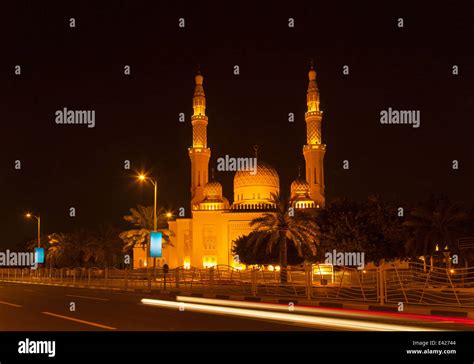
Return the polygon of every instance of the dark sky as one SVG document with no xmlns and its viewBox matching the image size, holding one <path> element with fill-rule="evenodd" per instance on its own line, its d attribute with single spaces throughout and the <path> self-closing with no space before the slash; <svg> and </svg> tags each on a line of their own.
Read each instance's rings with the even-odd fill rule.
<svg viewBox="0 0 474 364">
<path fill-rule="evenodd" d="M 2 231 L 0 246 L 12 246 L 36 234 L 35 225 L 21 217 L 28 208 L 41 215 L 45 232 L 69 231 L 77 227 L 94 227 L 102 223 L 123 224 L 122 216 L 137 203 L 152 204 L 152 189 L 136 184 L 122 164 L 129 159 L 134 169 L 146 168 L 159 177 L 159 204 L 173 209 L 189 206 L 190 165 L 187 150 L 191 142 L 190 120 L 196 65 L 200 63 L 207 98 L 208 142 L 212 150 L 211 167 L 221 155 L 252 156 L 252 145 L 259 144 L 259 157 L 274 166 L 280 174 L 282 194 L 287 196 L 291 180 L 297 176 L 298 165 L 305 165 L 301 150 L 305 140 L 305 117 L 308 62 L 314 57 L 323 111 L 323 139 L 327 146 L 325 173 L 328 200 L 341 196 L 361 199 L 372 193 L 405 201 L 423 200 L 431 193 L 443 193 L 454 199 L 473 203 L 474 167 L 473 142 L 474 105 L 473 2 L 429 1 L 364 6 L 359 2 L 310 1 L 304 2 L 231 3 L 199 1 L 187 4 L 177 1 L 152 6 L 139 1 L 89 2 L 20 2 L 16 5 L 3 5 L 0 14 L 0 224 Z M 63 108 L 96 110 L 96 128 L 55 124 L 54 112 Z M 380 110 L 390 108 L 421 111 L 421 127 L 380 125 Z M 215 177 L 223 182 L 225 195 L 232 201 L 232 172 L 220 172 Z M 450 72 L 453 64 L 459 65 L 460 74 L 454 77 Z M 178 17 L 185 17 L 186 29 L 178 29 Z M 77 208 L 77 218 L 68 217 L 68 207 Z M 178 123 L 178 113 L 186 112 L 187 123 Z M 22 65 L 22 76 L 15 76 L 13 72 L 16 64 Z M 123 75 L 123 65 L 131 65 L 132 76 Z M 459 171 L 451 170 L 451 160 L 459 159 Z M 350 76 L 342 75 L 342 65 L 350 65 Z M 351 169 L 342 170 L 342 160 L 349 159 Z M 14 160 L 22 160 L 22 170 L 14 170 Z M 295 112 L 296 122 L 288 123 L 288 112 Z M 233 65 L 240 65 L 241 76 L 233 75 Z M 404 17 L 404 29 L 397 28 L 397 18 Z M 76 29 L 69 28 L 70 17 L 76 18 Z M 288 28 L 289 17 L 295 18 L 295 29 Z"/>
</svg>

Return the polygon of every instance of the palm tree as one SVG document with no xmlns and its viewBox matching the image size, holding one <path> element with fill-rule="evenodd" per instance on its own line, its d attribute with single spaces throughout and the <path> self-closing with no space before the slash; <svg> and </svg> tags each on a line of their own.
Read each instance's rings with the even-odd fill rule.
<svg viewBox="0 0 474 364">
<path fill-rule="evenodd" d="M 283 284 L 287 282 L 287 262 L 288 258 L 287 249 L 287 245 L 289 240 L 293 242 L 299 256 L 303 256 L 303 247 L 307 247 L 314 256 L 316 253 L 318 242 L 318 227 L 312 214 L 299 210 L 291 210 L 285 203 L 280 200 L 279 194 L 272 194 L 272 202 L 276 207 L 275 211 L 265 213 L 260 217 L 253 219 L 250 224 L 258 234 L 252 234 L 249 240 L 249 246 L 253 245 L 257 251 L 259 244 L 266 243 L 267 254 L 271 252 L 276 244 L 279 249 L 280 271 L 280 280 Z"/>
<path fill-rule="evenodd" d="M 124 241 L 123 251 L 128 252 L 138 245 L 145 248 L 147 239 L 148 239 L 149 235 L 153 230 L 154 221 L 153 206 L 147 206 L 137 205 L 137 208 L 130 208 L 130 214 L 122 217 L 128 222 L 134 225 L 137 229 L 128 230 L 123 232 L 118 236 Z M 162 231 L 163 235 L 164 244 L 170 244 L 169 235 L 165 234 L 162 230 L 166 229 L 168 220 L 166 212 L 163 208 L 159 208 L 157 212 L 157 226 L 159 231 Z"/>
<path fill-rule="evenodd" d="M 420 204 L 412 210 L 403 225 L 407 227 L 409 232 L 409 238 L 405 246 L 407 251 L 410 255 L 418 257 L 423 255 L 425 263 L 428 256 L 432 259 L 434 251 L 443 249 L 446 245 L 452 249 L 457 250 L 456 242 L 459 237 L 461 237 L 466 227 L 466 223 L 470 216 L 462 209 L 462 203 L 453 203 L 445 198 L 432 196 L 427 202 Z"/>
<path fill-rule="evenodd" d="M 88 250 L 87 247 L 90 242 L 91 237 L 88 231 L 82 229 L 78 229 L 71 233 L 54 233 L 48 236 L 49 247 L 47 253 L 47 257 L 57 265 L 83 266 L 87 264 L 91 258 L 88 254 Z"/>
<path fill-rule="evenodd" d="M 55 233 L 48 235 L 48 239 L 49 247 L 46 253 L 46 258 L 52 263 L 53 261 L 55 265 L 57 265 L 65 260 L 67 247 L 66 248 L 67 242 L 67 235 L 63 233 Z"/>
<path fill-rule="evenodd" d="M 106 226 L 100 226 L 93 234 L 86 246 L 86 251 L 85 260 L 88 261 L 93 259 L 95 263 L 107 268 L 122 251 L 122 242 L 119 236 L 119 231 L 113 226 L 108 225 Z"/>
</svg>

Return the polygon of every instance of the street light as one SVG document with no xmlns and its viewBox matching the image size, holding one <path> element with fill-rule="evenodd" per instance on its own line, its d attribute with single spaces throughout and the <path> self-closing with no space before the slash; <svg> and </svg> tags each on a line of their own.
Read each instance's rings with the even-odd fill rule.
<svg viewBox="0 0 474 364">
<path fill-rule="evenodd" d="M 26 216 L 28 219 L 33 217 L 34 218 L 37 220 L 37 236 L 38 248 L 40 248 L 40 220 L 40 215 L 36 216 L 30 213 L 27 213 Z"/>
<path fill-rule="evenodd" d="M 157 180 L 158 179 L 149 177 L 143 174 L 139 174 L 138 177 L 139 181 L 147 181 L 151 182 L 154 187 L 154 202 L 153 217 L 154 221 L 153 226 L 153 231 L 156 232 L 157 228 Z M 156 257 L 154 257 L 154 274 L 156 278 Z M 148 261 L 148 257 L 150 246 L 149 248 L 149 243 L 147 242 L 148 247 L 147 250 L 147 259 Z M 147 271 L 148 269 L 148 263 L 147 265 Z"/>
<path fill-rule="evenodd" d="M 151 182 L 154 187 L 154 212 L 153 210 L 154 218 L 154 231 L 158 230 L 157 229 L 157 182 L 156 178 L 152 178 L 147 176 L 143 174 L 140 174 L 138 177 L 139 181 L 147 181 Z"/>
</svg>

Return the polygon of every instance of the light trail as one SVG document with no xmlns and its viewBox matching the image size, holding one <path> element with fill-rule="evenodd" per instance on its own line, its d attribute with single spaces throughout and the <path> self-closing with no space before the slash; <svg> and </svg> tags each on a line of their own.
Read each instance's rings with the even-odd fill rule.
<svg viewBox="0 0 474 364">
<path fill-rule="evenodd" d="M 474 325 L 474 320 L 465 318 L 441 316 L 432 316 L 417 314 L 397 313 L 393 312 L 371 311 L 351 309 L 303 306 L 294 304 L 291 312 L 297 313 L 320 314 L 330 314 L 334 316 L 361 318 L 372 318 L 379 319 L 382 317 L 392 320 L 403 320 L 412 319 L 423 320 L 429 322 L 443 322 L 456 323 L 468 325 Z M 224 306 L 262 309 L 266 309 L 278 311 L 289 312 L 289 304 L 262 303 L 262 302 L 257 303 L 253 302 L 216 299 L 182 296 L 177 296 L 176 300 L 183 302 L 199 303 Z"/>
<path fill-rule="evenodd" d="M 235 316 L 249 318 L 262 319 L 314 327 L 319 327 L 323 326 L 346 330 L 383 331 L 441 331 L 436 329 L 411 326 L 380 323 L 368 322 L 337 318 L 317 317 L 292 313 L 287 313 L 267 311 L 243 308 L 227 307 L 185 302 L 149 299 L 143 298 L 141 301 L 143 304 L 166 308 L 205 313 Z"/>
</svg>

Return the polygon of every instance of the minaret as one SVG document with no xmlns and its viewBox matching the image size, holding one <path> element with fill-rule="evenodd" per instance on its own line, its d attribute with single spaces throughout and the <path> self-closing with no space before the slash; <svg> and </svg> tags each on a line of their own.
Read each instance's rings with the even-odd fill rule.
<svg viewBox="0 0 474 364">
<path fill-rule="evenodd" d="M 211 152 L 207 145 L 207 129 L 208 119 L 205 114 L 206 102 L 203 84 L 203 75 L 198 71 L 195 77 L 196 84 L 193 99 L 193 114 L 191 118 L 193 129 L 193 142 L 192 147 L 188 148 L 188 152 L 191 160 L 191 208 L 196 210 L 198 205 L 204 198 L 204 187 L 208 180 L 208 168 Z"/>
<path fill-rule="evenodd" d="M 320 103 L 319 92 L 316 80 L 316 71 L 311 63 L 311 68 L 308 74 L 309 80 L 307 95 L 307 111 L 305 117 L 307 128 L 307 144 L 303 147 L 303 151 L 306 167 L 306 180 L 310 187 L 310 197 L 315 203 L 321 207 L 325 205 L 324 189 L 325 191 L 324 178 L 324 168 L 323 168 L 326 145 L 322 144 L 321 131 L 321 124 L 323 112 L 319 108 Z"/>
</svg>

